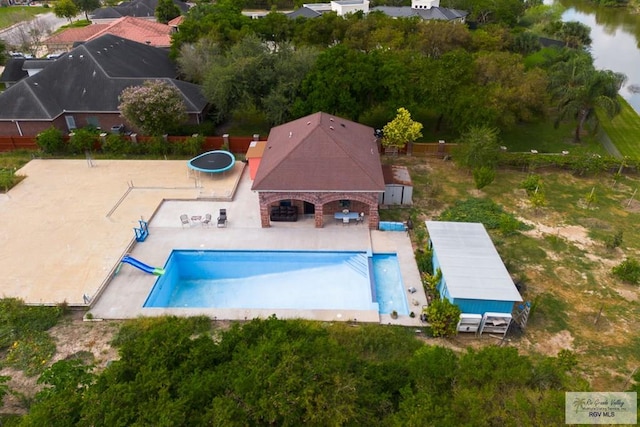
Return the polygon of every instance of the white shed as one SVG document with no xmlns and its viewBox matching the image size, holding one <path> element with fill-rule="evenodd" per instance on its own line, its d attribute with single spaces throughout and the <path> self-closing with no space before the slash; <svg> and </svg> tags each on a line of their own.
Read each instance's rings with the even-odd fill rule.
<svg viewBox="0 0 640 427">
<path fill-rule="evenodd" d="M 412 195 L 413 187 L 410 175 L 408 170 L 405 166 L 389 165 L 382 165 L 383 174 L 385 185 L 385 192 L 380 195 L 379 204 L 384 205 L 412 205 Z"/>
</svg>

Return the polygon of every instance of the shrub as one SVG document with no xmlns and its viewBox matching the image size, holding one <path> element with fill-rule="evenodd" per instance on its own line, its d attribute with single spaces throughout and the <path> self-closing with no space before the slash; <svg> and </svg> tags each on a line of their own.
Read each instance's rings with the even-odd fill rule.
<svg viewBox="0 0 640 427">
<path fill-rule="evenodd" d="M 421 273 L 433 274 L 433 266 L 432 262 L 433 252 L 428 248 L 423 249 L 418 249 L 415 254 L 415 257 L 418 268 Z"/>
<path fill-rule="evenodd" d="M 91 151 L 95 148 L 97 140 L 97 131 L 92 128 L 85 128 L 81 129 L 76 129 L 70 139 L 69 148 L 72 153 L 83 153 L 86 151 Z"/>
<path fill-rule="evenodd" d="M 437 219 L 441 221 L 468 222 L 479 222 L 485 225 L 486 229 L 499 229 L 507 223 L 507 219 L 515 222 L 508 227 L 518 230 L 528 230 L 530 227 L 519 221 L 511 214 L 504 212 L 501 206 L 489 199 L 470 198 L 459 202 L 443 212 Z"/>
<path fill-rule="evenodd" d="M 61 153 L 64 151 L 64 144 L 63 135 L 61 131 L 54 127 L 48 129 L 39 133 L 36 138 L 36 141 L 39 148 L 46 153 L 52 154 Z"/>
<path fill-rule="evenodd" d="M 636 259 L 632 258 L 628 258 L 617 266 L 613 267 L 612 271 L 613 275 L 620 279 L 624 281 L 632 284 L 636 284 L 640 283 L 640 263 Z"/>
<path fill-rule="evenodd" d="M 623 232 L 624 231 L 620 230 L 612 236 L 608 236 L 605 240 L 605 246 L 609 249 L 614 249 L 621 246 L 623 239 Z"/>
<path fill-rule="evenodd" d="M 170 153 L 169 143 L 161 136 L 155 136 L 147 143 L 146 148 L 149 154 L 157 156 L 164 156 Z"/>
<path fill-rule="evenodd" d="M 426 309 L 427 320 L 429 323 L 434 337 L 446 337 L 455 335 L 457 332 L 457 327 L 460 317 L 461 311 L 459 307 L 451 303 L 447 298 L 434 300 Z"/>
<path fill-rule="evenodd" d="M 13 343 L 9 350 L 5 360 L 7 365 L 23 370 L 27 376 L 32 376 L 43 371 L 46 364 L 55 353 L 56 347 L 54 340 L 45 332 L 37 331 L 21 337 Z"/>
<path fill-rule="evenodd" d="M 473 176 L 476 188 L 477 189 L 481 189 L 492 183 L 495 179 L 496 173 L 494 168 L 486 166 L 481 167 L 473 169 Z"/>
<path fill-rule="evenodd" d="M 528 195 L 531 195 L 542 189 L 542 180 L 540 175 L 535 174 L 531 174 L 520 184 L 520 188 L 521 188 L 526 190 Z"/>
<path fill-rule="evenodd" d="M 102 151 L 106 153 L 113 154 L 125 155 L 131 153 L 131 143 L 129 139 L 119 134 L 110 134 L 106 136 L 106 137 L 104 142 L 102 146 Z"/>
</svg>

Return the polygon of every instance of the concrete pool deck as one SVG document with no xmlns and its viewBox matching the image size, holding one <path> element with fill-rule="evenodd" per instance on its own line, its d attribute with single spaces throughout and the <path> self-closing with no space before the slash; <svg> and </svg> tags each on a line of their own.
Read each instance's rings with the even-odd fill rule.
<svg viewBox="0 0 640 427">
<path fill-rule="evenodd" d="M 257 194 L 251 191 L 251 182 L 243 162 L 237 162 L 233 170 L 218 176 L 189 173 L 185 161 L 94 161 L 95 167 L 90 167 L 85 160 L 34 160 L 19 171 L 26 179 L 0 199 L 0 218 L 5 225 L 0 236 L 0 265 L 5 279 L 0 287 L 2 297 L 18 297 L 31 304 L 55 304 L 64 301 L 71 305 L 86 305 L 83 295 L 89 297 L 93 318 L 116 319 L 133 318 L 143 315 L 179 314 L 203 314 L 220 319 L 242 319 L 275 314 L 282 318 L 295 317 L 323 320 L 354 320 L 420 326 L 419 314 L 426 301 L 409 239 L 405 233 L 369 231 L 365 225 L 338 225 L 329 217 L 323 229 L 315 229 L 312 217 L 303 217 L 296 223 L 275 223 L 268 229 L 261 229 Z M 121 257 L 127 253 L 147 264 L 162 267 L 173 248 L 190 249 L 350 250 L 397 253 L 405 288 L 414 287 L 419 291 L 407 295 L 410 309 L 417 317 L 401 316 L 397 319 L 371 312 L 336 312 L 328 310 L 283 310 L 155 309 L 141 308 L 156 278 L 124 263 L 113 279 Z M 204 227 L 197 221 L 184 228 L 179 219 L 182 214 L 204 217 L 208 212 L 213 216 L 211 227 Z M 145 242 L 135 243 L 133 229 L 141 217 L 149 221 L 149 236 Z M 227 209 L 228 227 L 218 228 L 215 220 L 221 208 Z"/>
</svg>

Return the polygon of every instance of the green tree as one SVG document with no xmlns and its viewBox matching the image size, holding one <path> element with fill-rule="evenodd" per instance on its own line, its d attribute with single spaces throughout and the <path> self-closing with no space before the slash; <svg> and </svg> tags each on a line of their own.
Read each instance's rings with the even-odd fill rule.
<svg viewBox="0 0 640 427">
<path fill-rule="evenodd" d="M 61 153 L 64 151 L 65 147 L 63 136 L 60 130 L 53 126 L 39 133 L 36 137 L 36 142 L 39 148 L 46 153 L 51 154 Z"/>
<path fill-rule="evenodd" d="M 430 326 L 433 336 L 438 337 L 445 337 L 457 334 L 457 325 L 460 319 L 461 310 L 458 306 L 453 304 L 446 298 L 443 298 L 432 301 L 426 309 L 427 320 Z"/>
<path fill-rule="evenodd" d="M 180 15 L 180 10 L 176 4 L 171 0 L 159 0 L 157 6 L 155 10 L 155 15 L 158 21 L 159 22 L 165 24 Z"/>
<path fill-rule="evenodd" d="M 132 125 L 146 134 L 157 136 L 165 134 L 174 127 L 183 123 L 187 120 L 186 106 L 181 93 L 174 85 L 162 80 L 150 80 L 145 82 L 140 86 L 134 86 L 124 89 L 120 96 L 120 102 L 119 109 L 123 117 Z"/>
<path fill-rule="evenodd" d="M 73 0 L 74 3 L 79 11 L 84 12 L 86 20 L 89 21 L 88 13 L 98 8 L 101 6 L 100 0 Z"/>
<path fill-rule="evenodd" d="M 79 10 L 73 0 L 59 0 L 55 2 L 53 7 L 53 11 L 56 17 L 65 18 L 69 19 L 69 23 L 72 23 L 72 18 L 78 14 Z"/>
<path fill-rule="evenodd" d="M 422 124 L 412 120 L 410 112 L 406 109 L 402 107 L 397 110 L 397 114 L 395 118 L 384 126 L 383 131 L 382 145 L 386 147 L 391 147 L 401 149 L 405 147 L 409 143 L 413 142 L 422 136 L 421 130 L 423 126 Z"/>
<path fill-rule="evenodd" d="M 462 166 L 467 167 L 473 170 L 482 167 L 496 168 L 497 163 L 500 150 L 498 139 L 498 129 L 483 126 L 471 128 L 460 137 L 460 143 L 454 155 L 454 159 Z"/>
<path fill-rule="evenodd" d="M 574 118 L 577 122 L 574 134 L 574 141 L 579 143 L 586 124 L 590 122 L 595 130 L 598 125 L 596 109 L 600 110 L 611 118 L 620 112 L 621 106 L 618 97 L 618 92 L 626 77 L 622 74 L 607 70 L 595 70 L 591 56 L 585 52 L 574 52 L 564 61 L 559 61 L 550 68 L 550 92 L 557 106 L 556 127 L 563 120 L 567 118 Z"/>
</svg>

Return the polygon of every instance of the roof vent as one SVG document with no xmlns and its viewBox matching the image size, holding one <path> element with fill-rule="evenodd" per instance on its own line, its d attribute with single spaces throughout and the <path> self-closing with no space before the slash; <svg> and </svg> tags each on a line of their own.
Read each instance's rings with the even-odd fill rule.
<svg viewBox="0 0 640 427">
<path fill-rule="evenodd" d="M 309 121 L 308 120 L 307 125 L 310 125 L 311 123 L 311 121 Z"/>
<path fill-rule="evenodd" d="M 151 43 L 151 42 L 152 41 L 148 40 L 144 42 L 148 45 L 152 44 Z"/>
<path fill-rule="evenodd" d="M 67 58 L 72 59 L 73 57 L 73 55 L 71 54 L 67 56 L 69 57 Z"/>
<path fill-rule="evenodd" d="M 346 128 L 346 125 L 343 123 L 340 124 L 341 126 Z"/>
<path fill-rule="evenodd" d="M 289 138 L 293 137 L 292 136 L 292 132 L 289 132 Z"/>
<path fill-rule="evenodd" d="M 334 120 L 334 118 L 330 118 L 330 121 L 333 122 Z"/>
<path fill-rule="evenodd" d="M 333 126 L 329 126 L 330 129 L 333 130 L 334 130 L 334 127 Z"/>
</svg>

